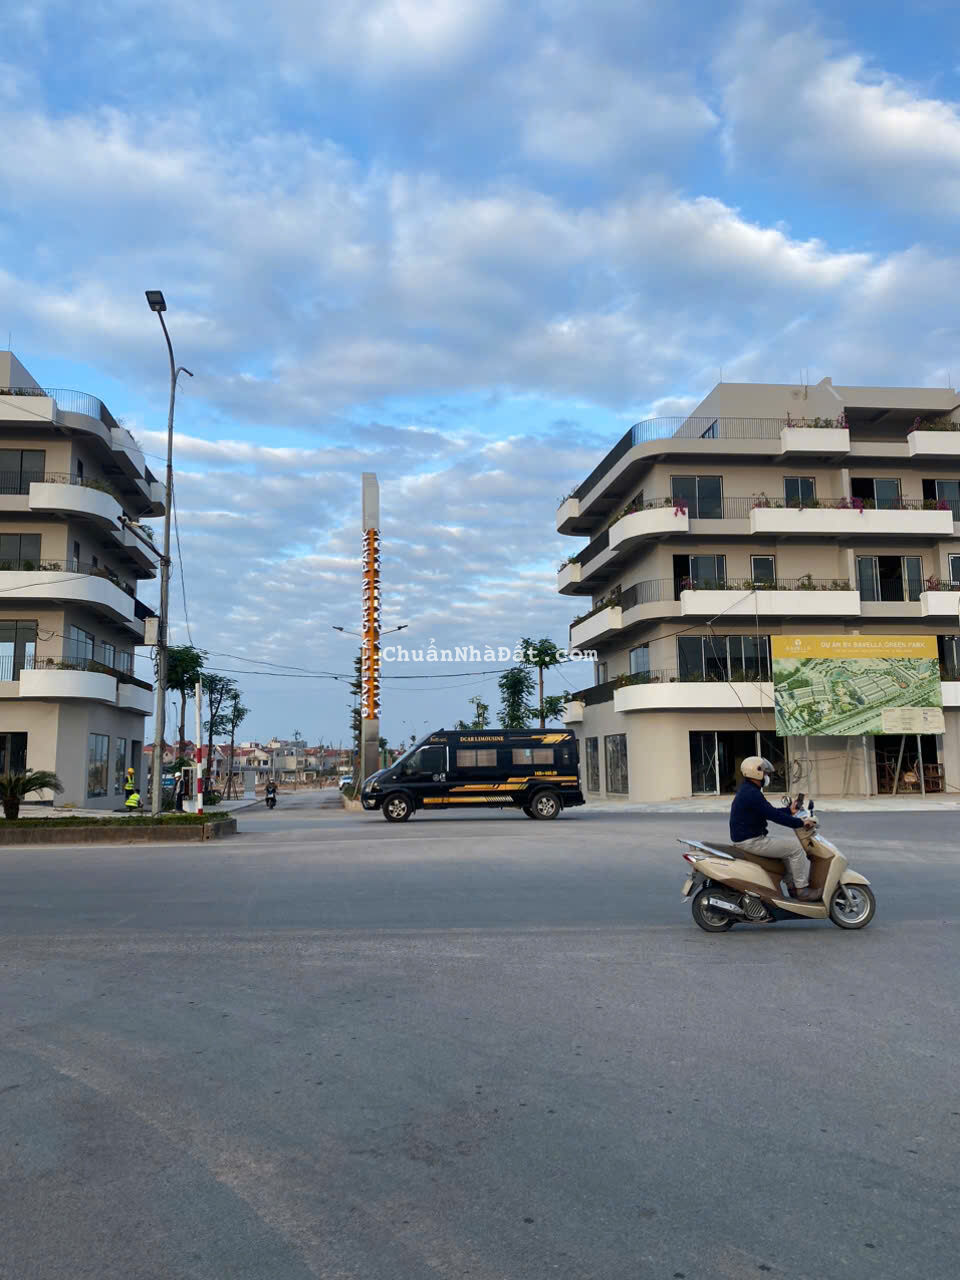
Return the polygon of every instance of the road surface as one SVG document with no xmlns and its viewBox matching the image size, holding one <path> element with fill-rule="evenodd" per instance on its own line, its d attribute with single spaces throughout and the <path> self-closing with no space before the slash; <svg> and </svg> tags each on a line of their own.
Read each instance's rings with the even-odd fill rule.
<svg viewBox="0 0 960 1280">
<path fill-rule="evenodd" d="M 950 1277 L 959 1257 L 957 1007 L 960 857 L 953 814 L 833 815 L 826 828 L 876 886 L 879 914 L 867 931 L 848 934 L 819 921 L 704 935 L 679 897 L 683 871 L 675 834 L 722 835 L 720 819 L 571 811 L 549 824 L 511 813 L 434 814 L 397 827 L 304 793 L 240 815 L 241 836 L 208 845 L 0 849 L 0 1276 L 5 1280 L 423 1280 L 435 1277 L 573 1280 Z"/>
</svg>

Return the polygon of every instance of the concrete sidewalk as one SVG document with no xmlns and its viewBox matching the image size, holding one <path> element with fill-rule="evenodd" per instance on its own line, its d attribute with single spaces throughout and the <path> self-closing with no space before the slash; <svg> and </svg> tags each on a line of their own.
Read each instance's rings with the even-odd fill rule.
<svg viewBox="0 0 960 1280">
<path fill-rule="evenodd" d="M 960 795 L 941 794 L 926 797 L 919 795 L 862 797 L 830 796 L 814 796 L 816 810 L 830 813 L 927 812 L 960 811 Z M 634 803 L 605 800 L 598 802 L 587 800 L 586 809 L 591 812 L 628 812 L 642 814 L 668 814 L 672 813 L 693 814 L 728 814 L 733 799 L 732 795 L 701 796 L 664 801 Z M 775 806 L 779 803 L 780 792 L 768 797 Z"/>
</svg>

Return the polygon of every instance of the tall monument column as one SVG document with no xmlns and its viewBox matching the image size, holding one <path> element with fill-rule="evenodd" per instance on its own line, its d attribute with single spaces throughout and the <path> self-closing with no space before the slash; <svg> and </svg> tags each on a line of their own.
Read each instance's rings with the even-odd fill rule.
<svg viewBox="0 0 960 1280">
<path fill-rule="evenodd" d="M 380 538 L 379 485 L 375 473 L 362 473 L 363 587 L 361 730 L 361 750 L 360 767 L 361 781 L 380 769 L 380 616 L 381 606 L 380 583 Z"/>
</svg>

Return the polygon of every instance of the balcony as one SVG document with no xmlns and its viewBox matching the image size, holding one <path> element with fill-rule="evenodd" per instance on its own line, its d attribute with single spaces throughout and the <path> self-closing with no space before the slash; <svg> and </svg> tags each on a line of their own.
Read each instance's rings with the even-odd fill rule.
<svg viewBox="0 0 960 1280">
<path fill-rule="evenodd" d="M 132 588 L 112 577 L 104 569 L 79 561 L 52 561 L 42 560 L 0 561 L 0 591 L 9 598 L 16 597 L 18 602 L 30 600 L 81 604 L 98 610 L 125 626 L 142 639 L 143 627 L 136 610 L 137 602 Z"/>
<path fill-rule="evenodd" d="M 576 699 L 569 700 L 564 708 L 563 717 L 563 722 L 568 725 L 582 723 L 584 715 L 584 703 Z"/>
<path fill-rule="evenodd" d="M 921 617 L 948 617 L 955 621 L 960 620 L 960 584 L 943 581 L 935 583 L 931 582 L 919 595 Z"/>
<path fill-rule="evenodd" d="M 580 515 L 580 506 L 579 501 L 576 497 L 570 496 L 562 501 L 557 510 L 556 517 L 556 526 L 559 533 L 572 533 L 576 531 L 576 525 Z"/>
<path fill-rule="evenodd" d="M 615 603 L 595 610 L 570 626 L 570 648 L 580 649 L 613 635 L 622 628 L 622 608 Z"/>
<path fill-rule="evenodd" d="M 777 617 L 834 618 L 857 616 L 861 613 L 860 594 L 845 580 L 820 580 L 805 576 L 799 579 L 764 582 L 729 582 L 721 587 L 682 587 L 679 593 L 681 615 L 695 617 L 758 617 L 768 619 Z"/>
<path fill-rule="evenodd" d="M 161 555 L 160 550 L 151 544 L 149 545 L 136 536 L 135 532 L 125 525 L 115 535 L 116 541 L 122 548 L 128 560 L 135 566 L 139 577 L 148 578 L 155 578 Z"/>
<path fill-rule="evenodd" d="M 813 427 L 800 424 L 783 427 L 780 435 L 781 453 L 788 457 L 799 457 L 812 461 L 822 459 L 826 461 L 844 456 L 850 452 L 850 431 L 845 427 Z"/>
<path fill-rule="evenodd" d="M 115 676 L 92 670 L 47 668 L 22 669 L 19 678 L 19 697 L 31 699 L 81 701 L 95 701 L 113 705 L 117 703 L 117 680 Z"/>
<path fill-rule="evenodd" d="M 761 495 L 752 499 L 754 504 L 749 512 L 750 532 L 768 537 L 796 536 L 809 539 L 819 537 L 849 539 L 853 538 L 874 539 L 886 537 L 904 538 L 921 537 L 934 539 L 952 537 L 954 532 L 953 513 L 946 503 L 943 509 L 931 508 L 921 500 L 902 500 L 897 506 L 879 509 L 863 507 L 855 499 L 820 500 L 811 505 L 792 507 L 778 506 Z M 732 502 L 747 502 L 751 499 L 733 499 Z"/>
<path fill-rule="evenodd" d="M 956 430 L 929 430 L 917 429 L 910 432 L 907 437 L 908 456 L 917 458 L 935 460 L 960 460 L 960 423 Z"/>
<path fill-rule="evenodd" d="M 770 681 L 728 680 L 691 680 L 674 669 L 646 673 L 616 682 L 613 693 L 614 709 L 619 712 L 646 711 L 666 711 L 684 709 L 715 711 L 719 710 L 773 712 L 773 687 Z"/>
<path fill-rule="evenodd" d="M 38 657 L 25 664 L 13 677 L 19 682 L 18 696 L 26 699 L 81 701 L 96 701 L 146 715 L 154 710 L 153 688 L 148 683 L 138 680 L 128 672 L 88 658 L 62 658 Z"/>
<path fill-rule="evenodd" d="M 30 512 L 53 513 L 87 519 L 96 524 L 101 530 L 120 531 L 122 508 L 116 496 L 101 487 L 79 481 L 71 475 L 47 475 L 42 480 L 29 483 L 28 504 Z"/>
</svg>

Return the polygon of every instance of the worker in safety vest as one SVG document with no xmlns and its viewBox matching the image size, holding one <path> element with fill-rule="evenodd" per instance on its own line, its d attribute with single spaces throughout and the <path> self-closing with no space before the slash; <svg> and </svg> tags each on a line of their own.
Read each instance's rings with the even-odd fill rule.
<svg viewBox="0 0 960 1280">
<path fill-rule="evenodd" d="M 129 800 L 130 796 L 137 791 L 137 787 L 135 779 L 135 772 L 133 768 L 129 767 L 126 772 L 123 790 L 124 792 L 125 800 Z"/>
<path fill-rule="evenodd" d="M 127 797 L 124 805 L 125 809 L 139 809 L 141 806 L 141 798 L 139 793 L 135 788 Z"/>
</svg>

